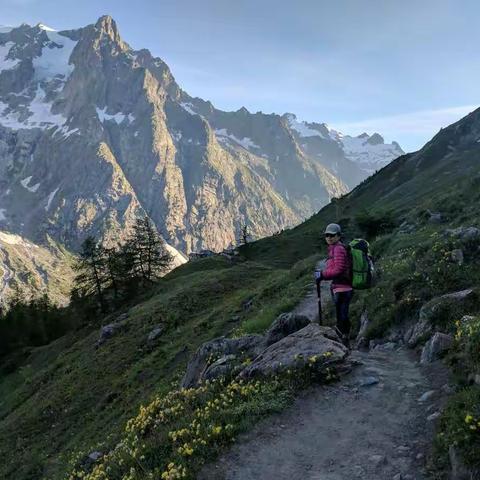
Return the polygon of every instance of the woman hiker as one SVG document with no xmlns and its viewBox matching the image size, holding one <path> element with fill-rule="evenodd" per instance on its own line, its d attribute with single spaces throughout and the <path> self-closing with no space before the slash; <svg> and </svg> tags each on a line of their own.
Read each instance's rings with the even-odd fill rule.
<svg viewBox="0 0 480 480">
<path fill-rule="evenodd" d="M 328 257 L 325 268 L 322 271 L 316 270 L 315 275 L 316 282 L 323 280 L 332 280 L 331 288 L 332 296 L 336 308 L 337 332 L 341 334 L 342 342 L 349 348 L 350 323 L 349 316 L 349 305 L 353 294 L 352 281 L 351 261 L 346 247 L 341 241 L 341 228 L 338 224 L 332 223 L 327 226 L 325 232 L 325 239 L 328 246 Z"/>
</svg>

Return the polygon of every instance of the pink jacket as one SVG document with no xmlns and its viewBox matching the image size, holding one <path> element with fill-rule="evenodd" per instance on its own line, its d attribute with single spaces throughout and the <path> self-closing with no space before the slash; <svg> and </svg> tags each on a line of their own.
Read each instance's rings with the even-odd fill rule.
<svg viewBox="0 0 480 480">
<path fill-rule="evenodd" d="M 345 246 L 343 243 L 339 242 L 328 246 L 328 257 L 326 267 L 322 272 L 322 278 L 326 280 L 332 280 L 332 289 L 334 293 L 339 292 L 352 290 L 352 282 L 351 261 Z"/>
</svg>

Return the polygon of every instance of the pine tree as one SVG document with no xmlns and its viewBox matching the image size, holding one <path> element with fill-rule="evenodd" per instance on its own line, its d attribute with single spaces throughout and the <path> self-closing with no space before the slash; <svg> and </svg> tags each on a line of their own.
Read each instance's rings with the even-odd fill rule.
<svg viewBox="0 0 480 480">
<path fill-rule="evenodd" d="M 113 290 L 115 300 L 118 299 L 119 295 L 120 287 L 125 271 L 123 259 L 121 253 L 118 249 L 114 248 L 105 248 L 106 273 L 107 273 L 110 286 Z"/>
<path fill-rule="evenodd" d="M 238 241 L 240 245 L 247 245 L 249 242 L 251 238 L 251 235 L 247 225 L 246 224 L 241 227 L 240 237 Z"/>
<path fill-rule="evenodd" d="M 106 304 L 104 292 L 109 280 L 105 250 L 102 246 L 98 244 L 94 237 L 88 236 L 82 244 L 82 249 L 80 254 L 80 258 L 74 267 L 77 273 L 75 280 L 75 290 L 83 296 L 86 296 L 95 294 L 97 296 L 102 312 L 107 312 Z"/>
<path fill-rule="evenodd" d="M 126 243 L 123 249 L 124 262 L 129 265 L 132 276 L 143 279 L 145 281 L 152 283 L 167 271 L 173 260 L 173 258 L 168 251 L 164 241 L 148 217 L 144 216 L 143 218 L 138 218 L 134 225 L 132 235 Z"/>
</svg>

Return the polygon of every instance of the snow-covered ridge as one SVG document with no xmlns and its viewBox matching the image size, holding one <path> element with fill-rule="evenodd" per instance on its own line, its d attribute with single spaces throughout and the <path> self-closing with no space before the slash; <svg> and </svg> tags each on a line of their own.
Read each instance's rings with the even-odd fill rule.
<svg viewBox="0 0 480 480">
<path fill-rule="evenodd" d="M 294 114 L 286 114 L 286 117 L 289 124 L 290 128 L 294 130 L 298 133 L 300 137 L 309 137 L 318 136 L 324 138 L 323 134 L 319 131 L 310 127 L 306 122 L 299 122 Z"/>
<path fill-rule="evenodd" d="M 37 26 L 39 28 L 42 30 L 49 32 L 56 32 L 56 30 L 44 24 L 40 23 L 38 23 Z"/>
<path fill-rule="evenodd" d="M 380 135 L 376 133 L 371 136 L 365 133 L 355 137 L 350 136 L 331 128 L 325 123 L 317 125 L 298 121 L 295 115 L 291 114 L 286 114 L 285 116 L 291 129 L 295 131 L 304 142 L 308 142 L 309 137 L 318 137 L 328 141 L 335 141 L 344 152 L 346 158 L 360 165 L 363 170 L 370 174 L 383 167 L 399 156 L 405 153 L 395 141 L 391 144 L 385 144 L 383 139 Z"/>
</svg>

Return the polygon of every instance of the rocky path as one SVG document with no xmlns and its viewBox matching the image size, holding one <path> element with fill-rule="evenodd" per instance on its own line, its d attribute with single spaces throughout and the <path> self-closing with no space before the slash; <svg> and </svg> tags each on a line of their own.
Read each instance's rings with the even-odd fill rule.
<svg viewBox="0 0 480 480">
<path fill-rule="evenodd" d="M 445 376 L 421 369 L 413 353 L 393 344 L 387 344 L 368 352 L 353 351 L 351 356 L 358 364 L 351 373 L 335 384 L 314 388 L 297 399 L 292 407 L 278 416 L 268 418 L 243 437 L 214 464 L 201 471 L 199 479 L 224 480 L 348 480 L 353 479 L 386 480 L 426 479 L 425 460 L 433 432 L 437 411 L 441 406 L 441 387 L 445 381 Z M 297 311 L 308 315 L 314 320 L 317 311 L 316 294 L 311 294 L 299 306 Z"/>
</svg>

